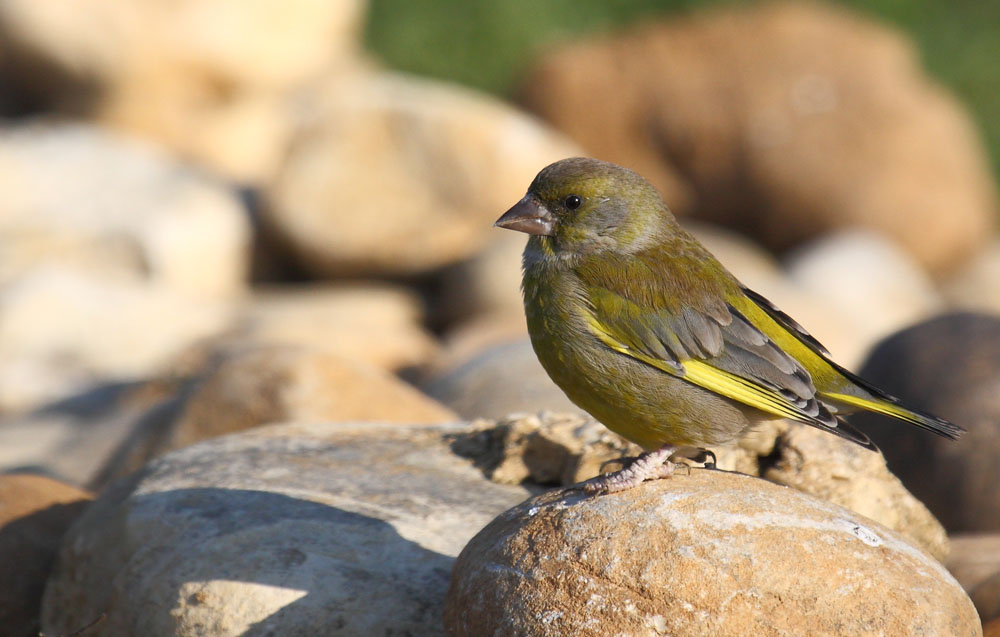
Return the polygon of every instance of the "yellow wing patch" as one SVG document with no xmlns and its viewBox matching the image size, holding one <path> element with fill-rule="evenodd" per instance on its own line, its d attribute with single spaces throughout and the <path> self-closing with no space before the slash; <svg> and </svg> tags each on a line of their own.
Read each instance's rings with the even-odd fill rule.
<svg viewBox="0 0 1000 637">
<path fill-rule="evenodd" d="M 684 371 L 683 376 L 666 361 L 651 357 L 624 344 L 607 331 L 593 315 L 588 313 L 587 321 L 593 332 L 605 345 L 614 350 L 637 359 L 665 372 L 683 378 L 712 392 L 774 415 L 799 421 L 812 421 L 813 419 L 777 393 L 749 380 L 715 367 L 705 361 L 689 359 L 680 362 Z"/>
</svg>

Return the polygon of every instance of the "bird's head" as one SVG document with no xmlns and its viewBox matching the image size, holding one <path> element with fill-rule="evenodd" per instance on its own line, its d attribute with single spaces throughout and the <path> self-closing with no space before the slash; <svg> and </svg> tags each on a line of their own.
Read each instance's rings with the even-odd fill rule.
<svg viewBox="0 0 1000 637">
<path fill-rule="evenodd" d="M 549 165 L 537 175 L 523 198 L 496 221 L 496 226 L 535 235 L 546 249 L 562 255 L 586 254 L 608 250 L 624 253 L 637 251 L 662 238 L 675 221 L 655 188 L 646 180 L 633 171 L 611 163 L 589 158 L 569 158 Z"/>
</svg>

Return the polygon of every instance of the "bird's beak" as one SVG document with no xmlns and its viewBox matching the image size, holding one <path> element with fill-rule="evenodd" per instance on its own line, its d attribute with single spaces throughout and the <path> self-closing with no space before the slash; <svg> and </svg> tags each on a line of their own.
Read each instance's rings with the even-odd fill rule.
<svg viewBox="0 0 1000 637">
<path fill-rule="evenodd" d="M 555 221 L 551 212 L 532 195 L 527 194 L 496 221 L 494 226 L 522 232 L 533 235 L 540 235 L 553 236 L 555 232 Z"/>
</svg>

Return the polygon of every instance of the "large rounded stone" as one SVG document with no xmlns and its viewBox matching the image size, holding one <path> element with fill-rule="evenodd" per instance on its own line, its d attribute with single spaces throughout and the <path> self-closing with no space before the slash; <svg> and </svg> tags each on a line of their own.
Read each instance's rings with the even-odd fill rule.
<svg viewBox="0 0 1000 637">
<path fill-rule="evenodd" d="M 333 354 L 302 347 L 272 346 L 258 348 L 240 353 L 225 360 L 202 381 L 184 407 L 171 435 L 170 446 L 175 448 L 189 445 L 204 439 L 276 422 L 358 422 L 435 423 L 458 422 L 458 415 L 386 371 L 360 364 Z"/>
<path fill-rule="evenodd" d="M 496 515 L 529 495 L 525 488 L 489 483 L 472 463 L 450 452 L 449 444 L 464 428 L 364 424 L 289 424 L 262 428 L 212 440 L 163 456 L 132 477 L 107 489 L 67 534 L 43 601 L 42 626 L 47 634 L 67 634 L 88 624 L 103 612 L 108 615 L 87 636 L 142 635 L 148 637 L 212 634 L 339 635 L 440 634 L 442 605 L 453 559 L 472 535 Z"/>
<path fill-rule="evenodd" d="M 269 0 L 139 0 L 123 3 L 112 0 L 91 0 L 59 6 L 25 0 L 0 1 L 0 79 L 5 87 L 4 104 L 13 111 L 42 108 L 94 119 L 105 125 L 150 139 L 241 181 L 255 183 L 270 177 L 284 152 L 298 109 L 287 90 L 319 75 L 352 67 L 360 50 L 360 33 L 366 1 L 362 0 L 290 0 L 282 3 Z"/>
<path fill-rule="evenodd" d="M 438 343 L 423 325 L 423 307 L 420 299 L 411 289 L 385 284 L 315 286 L 295 288 L 267 288 L 259 290 L 240 307 L 233 329 L 226 337 L 211 343 L 214 347 L 225 350 L 267 345 L 294 345 L 325 350 L 384 369 L 393 371 L 426 363 L 437 351 Z"/>
<path fill-rule="evenodd" d="M 982 631 L 973 603 L 937 561 L 888 529 L 844 509 L 791 490 L 737 474 L 696 470 L 616 494 L 592 497 L 571 490 L 546 493 L 503 514 L 471 540 L 455 563 L 445 611 L 446 628 L 454 635 L 513 634 L 550 635 L 715 635 L 719 637 L 753 635 L 834 635 L 919 634 L 975 637 Z"/>
<path fill-rule="evenodd" d="M 442 84 L 397 74 L 371 72 L 335 83 L 319 99 L 315 121 L 299 131 L 276 179 L 265 192 L 267 226 L 289 244 L 304 266 L 318 275 L 414 274 L 424 272 L 471 257 L 485 242 L 497 217 L 522 196 L 535 174 L 550 162 L 579 153 L 566 139 L 531 118 L 498 101 Z"/>
<path fill-rule="evenodd" d="M 899 476 L 910 491 L 926 504 L 950 532 L 984 532 L 1000 530 L 1000 466 L 996 461 L 1000 454 L 1000 318 L 987 315 L 959 313 L 939 316 L 892 335 L 876 347 L 860 371 L 861 376 L 912 406 L 950 420 L 969 430 L 959 441 L 949 441 L 869 414 L 858 414 L 852 420 L 867 432 L 883 451 L 890 469 Z"/>
<path fill-rule="evenodd" d="M 233 296 L 246 290 L 251 233 L 248 211 L 230 187 L 165 155 L 154 148 L 91 126 L 62 124 L 35 125 L 0 128 L 0 194 L 4 203 L 0 218 L 0 284 L 6 284 L 41 264 L 60 264 L 85 272 L 161 285 L 174 292 L 209 297 Z"/>
<path fill-rule="evenodd" d="M 943 305 L 933 283 L 919 263 L 885 236 L 868 231 L 852 230 L 833 233 L 808 243 L 793 251 L 786 260 L 786 270 L 792 282 L 820 296 L 854 327 L 854 337 L 868 346 L 899 329 L 938 311 Z"/>
<path fill-rule="evenodd" d="M 576 413 L 582 413 L 551 380 L 539 362 L 530 343 L 526 339 L 492 346 L 452 369 L 443 371 L 423 385 L 424 391 L 466 418 L 500 418 L 512 412 L 535 412 L 547 410 Z"/>
</svg>

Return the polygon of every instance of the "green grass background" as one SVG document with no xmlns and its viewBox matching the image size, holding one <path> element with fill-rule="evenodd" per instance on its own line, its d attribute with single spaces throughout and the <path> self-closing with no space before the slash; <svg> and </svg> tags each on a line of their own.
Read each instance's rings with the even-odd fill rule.
<svg viewBox="0 0 1000 637">
<path fill-rule="evenodd" d="M 365 37 L 369 50 L 391 67 L 464 84 L 506 97 L 527 66 L 545 48 L 640 21 L 694 11 L 707 6 L 750 3 L 721 0 L 371 0 Z M 953 90 L 969 109 L 983 134 L 996 175 L 1000 175 L 1000 0 L 840 0 L 843 4 L 906 32 L 915 40 L 926 70 Z"/>
</svg>

